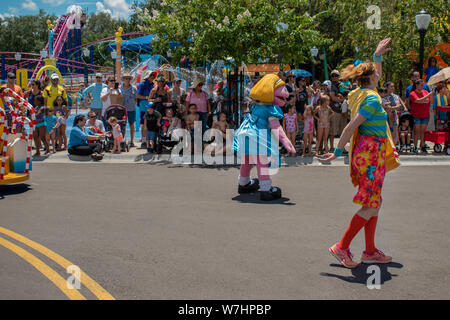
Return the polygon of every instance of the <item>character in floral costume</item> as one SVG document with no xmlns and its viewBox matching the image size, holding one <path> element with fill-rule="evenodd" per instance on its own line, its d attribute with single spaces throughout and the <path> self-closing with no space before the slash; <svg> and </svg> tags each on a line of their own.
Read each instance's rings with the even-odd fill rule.
<svg viewBox="0 0 450 320">
<path fill-rule="evenodd" d="M 364 62 L 358 61 L 343 70 L 342 79 L 355 79 L 360 87 L 349 93 L 348 101 L 351 111 L 351 121 L 344 130 L 334 154 L 326 154 L 321 161 L 330 161 L 341 155 L 345 145 L 350 141 L 350 175 L 354 186 L 358 186 L 358 190 L 352 202 L 362 205 L 361 209 L 354 215 L 347 230 L 341 240 L 330 248 L 329 252 L 345 266 L 350 268 L 354 268 L 359 264 L 354 261 L 349 247 L 352 240 L 364 226 L 365 232 L 366 249 L 362 254 L 361 263 L 388 263 L 393 259 L 375 247 L 374 240 L 379 210 L 382 203 L 381 192 L 386 172 L 397 168 L 400 164 L 396 150 L 394 146 L 387 121 L 388 117 L 382 106 L 381 98 L 377 92 L 376 87 L 381 76 L 382 70 L 381 64 L 382 54 L 390 50 L 387 46 L 391 39 L 387 38 L 379 43 L 378 47 L 373 56 L 374 62 Z"/>
</svg>

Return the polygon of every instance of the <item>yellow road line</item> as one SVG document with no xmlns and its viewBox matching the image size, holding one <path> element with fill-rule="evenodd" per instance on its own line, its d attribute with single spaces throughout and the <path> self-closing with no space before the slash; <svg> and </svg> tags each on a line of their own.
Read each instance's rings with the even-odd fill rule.
<svg viewBox="0 0 450 320">
<path fill-rule="evenodd" d="M 87 300 L 78 290 L 68 288 L 66 280 L 63 278 L 55 271 L 47 265 L 41 260 L 27 251 L 11 242 L 1 237 L 0 238 L 0 244 L 13 252 L 25 260 L 29 263 L 44 275 L 51 281 L 69 298 L 73 300 Z"/>
<path fill-rule="evenodd" d="M 5 228 L 0 227 L 0 232 L 5 234 L 18 241 L 32 248 L 46 256 L 61 266 L 66 270 L 70 266 L 74 265 L 74 264 L 58 254 L 47 248 L 23 236 Z M 78 278 L 78 280 L 96 296 L 101 300 L 115 300 L 115 298 L 96 282 L 83 271 L 80 268 L 80 275 L 79 279 L 75 273 L 73 276 Z"/>
</svg>

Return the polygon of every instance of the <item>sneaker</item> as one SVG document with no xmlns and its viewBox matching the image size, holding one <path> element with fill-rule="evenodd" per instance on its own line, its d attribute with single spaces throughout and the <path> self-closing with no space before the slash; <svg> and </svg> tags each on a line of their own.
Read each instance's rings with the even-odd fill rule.
<svg viewBox="0 0 450 320">
<path fill-rule="evenodd" d="M 152 148 L 147 148 L 147 152 L 150 153 L 154 152 L 153 151 Z"/>
<path fill-rule="evenodd" d="M 241 185 L 238 186 L 238 193 L 240 194 L 244 194 L 253 193 L 259 190 L 259 180 L 257 179 L 252 179 L 249 183 L 243 186 Z"/>
<path fill-rule="evenodd" d="M 343 265 L 348 268 L 354 268 L 358 266 L 358 265 L 359 264 L 352 260 L 353 256 L 350 251 L 349 249 L 343 250 L 339 248 L 338 243 L 337 243 L 330 248 L 329 247 L 329 252 Z"/>
<path fill-rule="evenodd" d="M 361 260 L 362 263 L 379 263 L 383 264 L 388 263 L 392 261 L 392 257 L 388 256 L 387 256 L 380 250 L 376 249 L 376 251 L 372 254 L 371 255 L 369 254 L 365 251 L 362 253 Z"/>
<path fill-rule="evenodd" d="M 131 147 L 135 147 L 134 143 L 132 141 L 129 146 L 131 149 Z"/>
<path fill-rule="evenodd" d="M 268 191 L 260 191 L 260 200 L 265 201 L 270 201 L 275 200 L 281 198 L 282 192 L 281 194 L 281 189 L 277 187 L 270 187 L 272 188 Z"/>
</svg>

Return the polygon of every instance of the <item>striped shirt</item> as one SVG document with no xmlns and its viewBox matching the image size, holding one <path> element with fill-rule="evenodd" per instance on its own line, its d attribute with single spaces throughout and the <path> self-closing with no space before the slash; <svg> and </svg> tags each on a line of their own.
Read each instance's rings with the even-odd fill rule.
<svg viewBox="0 0 450 320">
<path fill-rule="evenodd" d="M 444 95 L 437 94 L 436 96 L 435 94 L 433 105 L 433 110 L 437 110 L 437 107 L 440 106 L 448 106 L 447 99 L 448 98 Z M 447 116 L 447 112 L 445 111 L 436 111 L 438 120 L 446 120 Z"/>
<path fill-rule="evenodd" d="M 368 95 L 364 100 L 361 105 L 358 113 L 366 117 L 368 119 L 362 123 L 359 127 L 359 133 L 363 135 L 375 136 L 382 137 L 387 137 L 387 114 L 382 105 L 380 100 L 377 96 L 373 95 Z"/>
</svg>

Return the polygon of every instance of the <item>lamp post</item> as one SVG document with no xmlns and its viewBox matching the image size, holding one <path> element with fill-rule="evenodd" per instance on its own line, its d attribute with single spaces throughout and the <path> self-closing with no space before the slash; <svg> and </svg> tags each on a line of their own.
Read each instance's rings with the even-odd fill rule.
<svg viewBox="0 0 450 320">
<path fill-rule="evenodd" d="M 415 17 L 416 24 L 420 35 L 420 39 L 419 60 L 420 58 L 419 67 L 420 77 L 422 78 L 423 74 L 424 52 L 424 41 L 425 35 L 429 25 L 431 18 L 430 14 L 428 14 L 423 8 Z"/>
<path fill-rule="evenodd" d="M 314 46 L 314 47 L 311 48 L 310 51 L 312 59 L 312 83 L 315 79 L 315 60 L 318 54 L 318 48 Z"/>
</svg>

